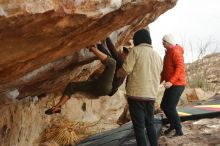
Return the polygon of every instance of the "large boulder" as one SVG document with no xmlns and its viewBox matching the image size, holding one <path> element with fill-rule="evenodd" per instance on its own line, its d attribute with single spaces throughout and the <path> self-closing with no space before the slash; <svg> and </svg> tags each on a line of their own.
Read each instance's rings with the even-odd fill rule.
<svg viewBox="0 0 220 146">
<path fill-rule="evenodd" d="M 111 35 L 117 48 L 127 43 L 135 31 L 146 26 L 175 5 L 177 0 L 79 0 L 43 0 L 0 0 L 0 101 L 0 114 L 1 118 L 0 123 L 0 146 L 25 146 L 38 145 L 42 131 L 49 126 L 56 120 L 67 118 L 68 120 L 85 121 L 89 121 L 93 122 L 102 119 L 116 123 L 117 119 L 122 111 L 125 101 L 121 93 L 117 93 L 114 97 L 104 97 L 94 100 L 84 98 L 91 95 L 78 95 L 79 98 L 73 98 L 64 106 L 60 115 L 48 117 L 44 115 L 44 110 L 54 104 L 50 102 L 54 97 L 56 102 L 67 83 L 71 81 L 76 81 L 87 80 L 94 72 L 102 67 L 101 63 L 95 60 L 94 56 L 85 47 L 104 39 L 108 36 Z M 109 124 L 105 124 L 100 131 L 113 128 Z M 17 99 L 23 99 L 18 101 Z"/>
<path fill-rule="evenodd" d="M 47 0 L 43 1 L 33 0 L 20 0 L 16 1 L 8 0 L 0 1 L 0 61 L 0 93 L 7 91 L 14 91 L 17 89 L 19 93 L 19 98 L 30 96 L 39 95 L 46 92 L 51 92 L 65 85 L 67 81 L 74 79 L 66 77 L 71 73 L 70 68 L 92 57 L 87 51 L 79 51 L 83 48 L 105 38 L 113 32 L 117 32 L 116 38 L 117 42 L 115 42 L 117 46 L 124 44 L 134 32 L 138 29 L 146 26 L 167 10 L 171 8 L 176 4 L 176 0 L 140 0 L 136 1 L 130 0 L 107 0 L 103 1 L 97 0 L 82 0 L 78 1 L 64 0 Z M 65 76 L 61 80 L 59 76 Z"/>
</svg>

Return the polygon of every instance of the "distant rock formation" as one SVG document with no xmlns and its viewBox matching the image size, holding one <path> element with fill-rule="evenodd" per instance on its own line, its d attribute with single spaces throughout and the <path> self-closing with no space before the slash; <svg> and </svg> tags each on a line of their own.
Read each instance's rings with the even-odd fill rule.
<svg viewBox="0 0 220 146">
<path fill-rule="evenodd" d="M 211 90 L 216 92 L 220 92 L 220 53 L 214 53 L 209 55 L 208 55 L 190 64 L 187 64 L 186 66 L 187 70 L 188 82 L 191 87 L 198 87 L 203 89 L 204 90 Z"/>
</svg>

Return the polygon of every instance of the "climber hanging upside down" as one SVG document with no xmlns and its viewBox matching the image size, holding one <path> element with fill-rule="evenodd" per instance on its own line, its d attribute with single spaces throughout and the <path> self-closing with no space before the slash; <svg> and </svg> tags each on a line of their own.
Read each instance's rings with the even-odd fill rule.
<svg viewBox="0 0 220 146">
<path fill-rule="evenodd" d="M 70 99 L 71 95 L 78 91 L 86 92 L 94 95 L 98 97 L 99 96 L 104 96 L 108 95 L 111 96 L 117 91 L 119 86 L 124 82 L 125 76 L 118 78 L 116 75 L 117 70 L 122 67 L 123 61 L 128 54 L 128 52 L 129 52 L 127 48 L 123 47 L 123 53 L 119 54 L 117 52 L 113 44 L 109 38 L 105 39 L 108 50 L 104 48 L 102 44 L 97 44 L 97 46 L 94 45 L 87 48 L 91 51 L 98 57 L 100 61 L 104 64 L 105 68 L 101 75 L 100 75 L 98 79 L 95 79 L 91 81 L 70 82 L 66 87 L 60 100 L 56 105 L 51 108 L 47 109 L 44 114 L 50 115 L 56 113 L 60 113 L 61 111 L 61 107 Z"/>
</svg>

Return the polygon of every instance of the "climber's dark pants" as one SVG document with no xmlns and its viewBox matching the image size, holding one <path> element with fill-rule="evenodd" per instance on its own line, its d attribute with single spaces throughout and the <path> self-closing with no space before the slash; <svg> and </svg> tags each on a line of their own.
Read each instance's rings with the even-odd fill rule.
<svg viewBox="0 0 220 146">
<path fill-rule="evenodd" d="M 108 95 L 111 92 L 112 88 L 112 83 L 115 72 L 116 66 L 116 61 L 112 58 L 108 56 L 106 60 L 103 62 L 102 62 L 105 66 L 105 68 L 103 72 L 99 78 L 99 79 L 94 80 L 90 81 L 74 82 L 70 82 L 67 86 L 63 94 L 66 95 L 70 96 L 69 97 L 73 94 L 78 91 L 80 91 L 93 94 L 93 95 L 100 96 Z"/>
<path fill-rule="evenodd" d="M 179 101 L 181 95 L 185 88 L 185 86 L 171 86 L 170 88 L 165 90 L 161 103 L 160 107 L 161 107 L 170 123 L 170 127 L 173 128 L 175 128 L 176 131 L 181 131 L 182 129 L 181 122 L 179 116 L 177 112 L 176 107 Z"/>
</svg>

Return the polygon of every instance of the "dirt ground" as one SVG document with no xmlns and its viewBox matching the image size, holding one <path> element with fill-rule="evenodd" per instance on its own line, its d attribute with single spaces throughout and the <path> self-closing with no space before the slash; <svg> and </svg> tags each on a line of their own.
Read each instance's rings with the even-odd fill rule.
<svg viewBox="0 0 220 146">
<path fill-rule="evenodd" d="M 203 119 L 196 121 L 187 121 L 182 123 L 184 134 L 184 136 L 174 137 L 171 136 L 175 133 L 174 132 L 169 134 L 171 135 L 166 135 L 166 136 L 162 134 L 162 135 L 159 139 L 159 145 L 162 146 L 220 146 L 220 117 L 216 118 L 210 119 Z M 163 131 L 167 128 L 165 127 L 164 126 Z"/>
</svg>

